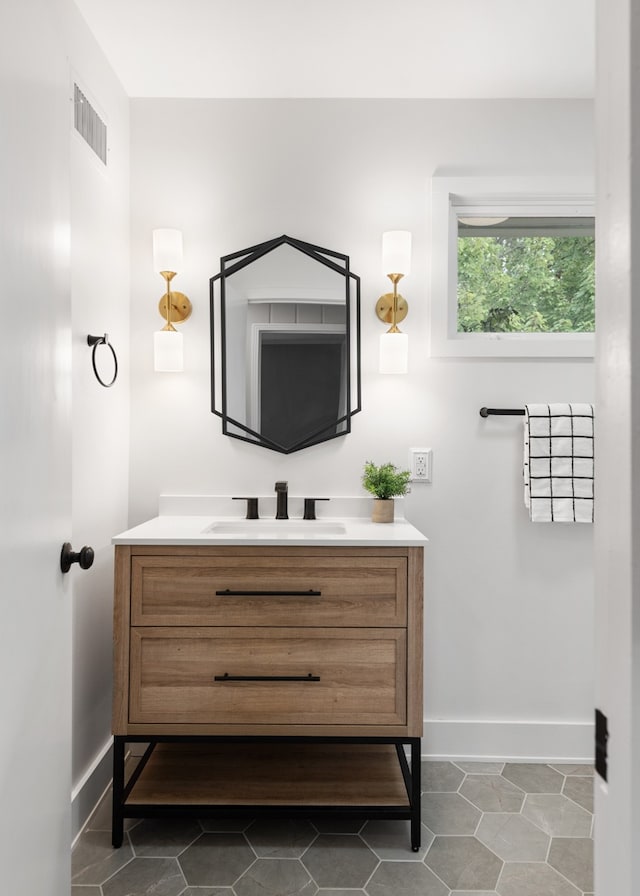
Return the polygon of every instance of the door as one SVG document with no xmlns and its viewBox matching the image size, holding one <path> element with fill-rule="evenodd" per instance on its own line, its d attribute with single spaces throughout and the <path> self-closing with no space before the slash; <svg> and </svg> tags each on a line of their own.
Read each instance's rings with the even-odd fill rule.
<svg viewBox="0 0 640 896">
<path fill-rule="evenodd" d="M 598 61 L 597 110 L 597 264 L 597 416 L 595 554 L 596 584 L 596 706 L 607 716 L 607 781 L 596 775 L 595 794 L 595 889 L 597 896 L 636 896 L 640 891 L 640 567 L 640 399 L 640 329 L 637 317 L 640 300 L 640 163 L 637 149 L 640 144 L 640 105 L 638 101 L 638 67 L 640 60 L 640 2 L 633 0 L 599 0 L 597 7 Z"/>
<path fill-rule="evenodd" d="M 4 892 L 22 896 L 67 896 L 70 891 L 70 664 L 71 576 L 63 577 L 59 564 L 61 546 L 71 533 L 70 450 L 70 360 L 68 63 L 60 46 L 61 4 L 58 0 L 23 0 L 0 5 L 0 33 L 7 36 L 0 59 L 0 267 L 3 279 L 3 325 L 0 358 L 0 452 L 2 475 L 0 502 L 2 550 L 0 648 L 0 702 L 2 718 L 0 745 L 0 797 L 2 809 L 0 852 Z"/>
</svg>

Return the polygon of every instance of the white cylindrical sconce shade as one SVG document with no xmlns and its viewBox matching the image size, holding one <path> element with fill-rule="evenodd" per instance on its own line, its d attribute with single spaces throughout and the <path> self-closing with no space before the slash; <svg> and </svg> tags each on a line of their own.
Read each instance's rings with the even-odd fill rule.
<svg viewBox="0 0 640 896">
<path fill-rule="evenodd" d="M 400 332 L 392 333 L 387 332 L 380 336 L 379 372 L 383 374 L 406 374 L 408 371 L 408 335 Z"/>
<path fill-rule="evenodd" d="M 183 334 L 175 330 L 162 330 L 154 333 L 154 370 L 157 372 L 182 372 L 184 368 L 183 361 Z"/>
<path fill-rule="evenodd" d="M 389 231 L 382 234 L 382 261 L 383 275 L 386 276 L 393 273 L 406 276 L 410 273 L 411 265 L 411 232 L 407 231 Z"/>
<path fill-rule="evenodd" d="M 168 271 L 176 273 L 180 271 L 182 267 L 183 251 L 183 243 L 182 232 L 178 229 L 157 229 L 153 231 L 153 245 L 154 269 L 159 272 L 164 271 Z"/>
</svg>

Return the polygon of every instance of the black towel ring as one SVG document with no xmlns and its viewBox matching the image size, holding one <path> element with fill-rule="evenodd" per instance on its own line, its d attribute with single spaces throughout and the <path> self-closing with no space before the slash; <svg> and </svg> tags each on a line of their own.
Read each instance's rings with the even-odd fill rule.
<svg viewBox="0 0 640 896">
<path fill-rule="evenodd" d="M 87 335 L 87 344 L 93 346 L 92 353 L 92 364 L 94 373 L 98 381 L 103 387 L 108 388 L 112 386 L 115 382 L 118 374 L 118 363 L 116 354 L 114 348 L 108 340 L 108 334 L 105 333 L 104 336 L 97 336 Z M 110 350 L 112 354 L 114 365 L 114 371 L 112 380 L 106 383 L 101 377 L 98 371 L 96 363 L 96 352 L 99 345 L 106 345 Z"/>
</svg>

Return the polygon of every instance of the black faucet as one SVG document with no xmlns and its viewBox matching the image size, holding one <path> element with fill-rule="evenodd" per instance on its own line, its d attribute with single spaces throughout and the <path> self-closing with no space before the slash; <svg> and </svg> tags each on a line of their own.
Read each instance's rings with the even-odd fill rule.
<svg viewBox="0 0 640 896">
<path fill-rule="evenodd" d="M 277 481 L 275 484 L 275 489 L 277 496 L 276 519 L 279 520 L 284 520 L 288 519 L 288 483 L 285 481 Z"/>
</svg>

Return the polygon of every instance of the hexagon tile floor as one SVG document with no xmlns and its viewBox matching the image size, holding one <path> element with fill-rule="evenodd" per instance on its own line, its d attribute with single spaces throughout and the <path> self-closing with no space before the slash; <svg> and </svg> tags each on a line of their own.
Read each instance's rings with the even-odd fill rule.
<svg viewBox="0 0 640 896">
<path fill-rule="evenodd" d="M 74 848 L 72 896 L 335 896 L 587 896 L 593 891 L 593 771 L 591 766 L 424 761 L 422 765 L 422 848 L 417 854 L 410 850 L 408 823 L 396 821 L 371 821 L 252 819 L 223 822 L 212 820 L 129 820 L 123 848 L 114 851 L 110 842 L 110 794 L 104 799 Z"/>
</svg>

